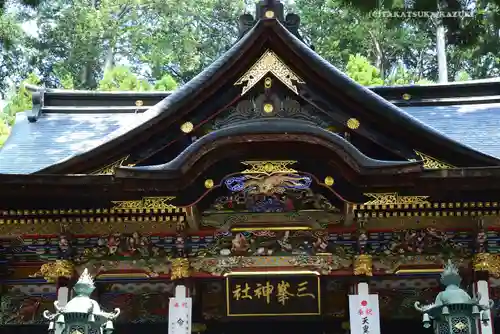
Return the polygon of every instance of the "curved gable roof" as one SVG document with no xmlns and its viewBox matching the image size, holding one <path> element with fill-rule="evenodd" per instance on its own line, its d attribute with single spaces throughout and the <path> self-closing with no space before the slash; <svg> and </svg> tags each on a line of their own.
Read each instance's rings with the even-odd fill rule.
<svg viewBox="0 0 500 334">
<path fill-rule="evenodd" d="M 204 100 L 203 96 L 213 94 L 227 82 L 229 74 L 240 75 L 250 67 L 252 59 L 258 59 L 267 47 L 271 46 L 277 54 L 286 59 L 288 64 L 303 72 L 297 71 L 307 83 L 298 85 L 300 96 L 308 94 L 303 89 L 311 79 L 326 95 L 352 108 L 353 114 L 364 124 L 374 124 L 379 127 L 395 141 L 406 141 L 415 149 L 456 166 L 469 166 L 473 167 L 499 165 L 500 160 L 474 150 L 444 135 L 409 115 L 383 98 L 355 82 L 322 58 L 286 29 L 275 19 L 261 20 L 226 53 L 192 80 L 133 121 L 123 125 L 102 139 L 86 152 L 80 153 L 39 171 L 39 173 L 58 173 L 76 169 L 93 168 L 92 163 L 97 155 L 116 160 L 127 153 L 123 150 L 145 142 L 154 131 L 160 131 L 156 127 L 157 123 L 165 122 L 169 124 L 181 122 L 188 112 L 193 112 Z"/>
<path fill-rule="evenodd" d="M 236 138 L 254 134 L 272 134 L 285 137 L 280 140 L 290 144 L 296 142 L 316 142 L 310 138 L 316 138 L 322 140 L 316 145 L 324 145 L 345 161 L 353 169 L 361 173 L 370 173 L 370 171 L 388 169 L 398 170 L 398 173 L 417 172 L 422 170 L 421 164 L 417 162 L 403 161 L 386 161 L 373 159 L 365 155 L 345 139 L 336 134 L 318 127 L 306 121 L 290 119 L 259 119 L 250 121 L 237 123 L 208 134 L 196 141 L 189 146 L 173 160 L 165 164 L 150 166 L 126 167 L 119 167 L 116 175 L 126 174 L 131 177 L 136 174 L 160 172 L 166 175 L 180 173 L 185 173 L 194 162 L 188 161 L 196 160 L 221 146 L 227 145 L 227 138 L 231 141 Z M 244 140 L 250 143 L 260 141 L 264 142 L 273 140 L 267 137 L 257 140 Z"/>
</svg>

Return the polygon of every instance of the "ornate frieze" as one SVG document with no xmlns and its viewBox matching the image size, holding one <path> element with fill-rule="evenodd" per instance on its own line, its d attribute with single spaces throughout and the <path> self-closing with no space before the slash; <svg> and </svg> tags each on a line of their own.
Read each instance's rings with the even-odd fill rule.
<svg viewBox="0 0 500 334">
<path fill-rule="evenodd" d="M 366 218 L 371 217 L 375 218 L 404 217 L 423 217 L 427 216 L 434 217 L 476 217 L 494 215 L 498 215 L 500 211 L 500 202 L 447 202 L 431 201 L 429 196 L 412 195 L 404 196 L 397 193 L 365 193 L 364 196 L 369 200 L 361 204 L 352 204 L 355 211 L 355 215 L 359 218 Z"/>
<path fill-rule="evenodd" d="M 203 272 L 218 276 L 231 272 L 240 268 L 255 268 L 264 267 L 268 268 L 275 267 L 296 267 L 317 271 L 323 274 L 328 274 L 335 270 L 348 269 L 352 266 L 352 258 L 329 255 L 323 256 L 281 256 L 244 257 L 242 256 L 205 258 L 197 258 L 191 260 L 191 265 L 197 272 Z"/>
<path fill-rule="evenodd" d="M 183 222 L 186 218 L 186 208 L 175 207 L 169 202 L 175 197 L 146 197 L 140 200 L 126 201 L 113 201 L 110 208 L 91 208 L 87 209 L 81 208 L 22 210 L 0 210 L 0 235 L 41 234 L 51 234 L 58 233 L 62 230 L 74 233 L 90 234 L 113 230 L 122 230 L 127 233 L 131 233 L 137 230 L 152 232 L 161 230 L 166 231 L 171 223 Z"/>
<path fill-rule="evenodd" d="M 250 97 L 237 103 L 221 113 L 213 122 L 210 130 L 217 130 L 235 124 L 236 122 L 247 121 L 257 119 L 276 118 L 280 118 L 301 120 L 313 123 L 322 128 L 328 128 L 332 125 L 332 121 L 327 118 L 323 113 L 310 104 L 306 104 L 288 96 L 281 97 L 273 94 L 270 98 L 263 94 L 255 97 Z"/>
</svg>

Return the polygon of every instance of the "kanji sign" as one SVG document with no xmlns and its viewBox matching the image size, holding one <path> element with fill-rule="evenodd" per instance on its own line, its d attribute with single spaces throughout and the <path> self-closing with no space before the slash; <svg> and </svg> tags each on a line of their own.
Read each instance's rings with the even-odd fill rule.
<svg viewBox="0 0 500 334">
<path fill-rule="evenodd" d="M 273 316 L 296 315 L 318 315 L 321 313 L 320 304 L 320 285 L 319 277 L 314 274 L 280 275 L 272 275 L 238 276 L 229 276 L 226 278 L 227 308 L 227 316 Z"/>
<path fill-rule="evenodd" d="M 176 295 L 174 298 L 170 298 L 169 307 L 169 325 L 168 334 L 191 334 L 191 327 L 192 319 L 191 321 L 192 309 L 192 302 L 191 298 L 186 298 L 185 296 L 186 294 L 184 286 L 177 286 L 176 289 Z"/>
<path fill-rule="evenodd" d="M 350 324 L 351 334 L 380 334 L 380 321 L 379 310 L 378 295 L 365 295 L 349 295 Z"/>
</svg>

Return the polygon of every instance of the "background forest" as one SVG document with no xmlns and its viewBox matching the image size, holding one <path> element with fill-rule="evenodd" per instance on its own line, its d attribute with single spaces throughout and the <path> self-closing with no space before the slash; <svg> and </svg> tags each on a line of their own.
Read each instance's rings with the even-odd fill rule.
<svg viewBox="0 0 500 334">
<path fill-rule="evenodd" d="M 25 84 L 33 84 L 53 88 L 101 90 L 172 90 L 185 83 L 212 62 L 233 44 L 238 37 L 237 20 L 242 13 L 254 11 L 254 0 L 0 0 L 0 99 L 8 101 L 0 116 L 0 145 L 7 136 L 15 114 L 31 107 L 30 93 Z M 284 2 L 288 8 L 301 16 L 301 33 L 320 55 L 363 85 L 391 85 L 470 80 L 497 77 L 500 72 L 500 0 L 415 0 L 292 0 Z M 379 9 L 396 12 L 415 11 L 470 11 L 473 15 L 440 18 L 409 17 L 390 17 L 375 14 Z"/>
</svg>

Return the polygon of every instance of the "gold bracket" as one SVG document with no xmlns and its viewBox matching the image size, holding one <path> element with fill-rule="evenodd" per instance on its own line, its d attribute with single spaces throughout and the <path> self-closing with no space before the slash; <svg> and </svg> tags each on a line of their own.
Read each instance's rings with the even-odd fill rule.
<svg viewBox="0 0 500 334">
<path fill-rule="evenodd" d="M 242 174 L 263 174 L 270 175 L 276 173 L 296 173 L 298 171 L 288 166 L 296 163 L 298 161 L 288 160 L 282 161 L 247 161 L 241 162 L 245 165 L 249 167 L 243 171 L 242 170 Z"/>
<path fill-rule="evenodd" d="M 372 198 L 372 200 L 368 201 L 363 204 L 365 206 L 378 206 L 376 205 L 388 206 L 395 205 L 393 206 L 404 205 L 416 205 L 414 204 L 422 205 L 426 205 L 431 203 L 426 199 L 430 196 L 401 196 L 397 193 L 364 193 L 364 196 Z"/>
<path fill-rule="evenodd" d="M 171 260 L 171 280 L 176 280 L 178 279 L 190 277 L 190 263 L 188 259 L 186 258 L 175 258 Z"/>
<path fill-rule="evenodd" d="M 372 260 L 372 255 L 362 254 L 361 255 L 355 256 L 353 265 L 354 269 L 354 275 L 359 276 L 373 276 L 373 274 L 372 267 L 373 269 Z"/>
<path fill-rule="evenodd" d="M 479 253 L 474 255 L 473 260 L 473 265 L 474 271 L 486 271 L 493 276 L 497 278 L 500 277 L 500 255 L 496 254 L 484 253 Z"/>
<path fill-rule="evenodd" d="M 445 169 L 456 168 L 453 166 L 445 163 L 427 155 L 421 152 L 415 150 L 415 152 L 421 159 L 423 163 L 423 167 L 426 169 Z"/>
<path fill-rule="evenodd" d="M 115 169 L 123 165 L 123 164 L 129 157 L 130 156 L 126 156 L 112 163 L 90 173 L 92 175 L 114 175 L 115 171 Z"/>
<path fill-rule="evenodd" d="M 55 283 L 58 278 L 62 277 L 70 279 L 73 275 L 74 271 L 74 266 L 72 262 L 65 260 L 56 260 L 55 262 L 51 262 L 43 264 L 38 271 L 34 274 L 29 276 L 33 278 L 36 277 L 43 277 L 47 282 L 51 283 Z"/>
</svg>

